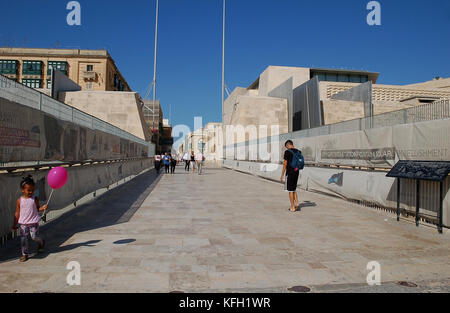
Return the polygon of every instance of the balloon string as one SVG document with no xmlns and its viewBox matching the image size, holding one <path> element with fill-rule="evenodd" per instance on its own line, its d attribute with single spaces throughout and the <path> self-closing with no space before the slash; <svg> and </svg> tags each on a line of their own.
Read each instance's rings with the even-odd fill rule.
<svg viewBox="0 0 450 313">
<path fill-rule="evenodd" d="M 47 202 L 47 206 L 48 204 L 49 203 L 54 191 L 54 189 L 52 189 L 51 193 Z M 47 209 L 45 209 L 43 215 L 43 219 L 45 223 L 46 221 L 46 213 Z"/>
<path fill-rule="evenodd" d="M 52 189 L 51 193 L 47 202 L 47 206 L 48 204 L 49 203 L 51 198 L 54 191 L 54 189 Z"/>
</svg>

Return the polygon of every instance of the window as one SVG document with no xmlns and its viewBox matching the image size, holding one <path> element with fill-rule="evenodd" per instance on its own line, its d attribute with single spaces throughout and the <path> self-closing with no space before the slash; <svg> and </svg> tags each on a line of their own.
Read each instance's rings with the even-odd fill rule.
<svg viewBox="0 0 450 313">
<path fill-rule="evenodd" d="M 293 119 L 293 130 L 294 132 L 300 130 L 302 130 L 302 112 L 300 111 L 296 112 L 295 113 Z"/>
<path fill-rule="evenodd" d="M 333 73 L 326 73 L 326 80 L 329 81 L 336 82 L 337 80 L 337 74 Z"/>
<path fill-rule="evenodd" d="M 87 90 L 92 90 L 93 88 L 93 83 L 91 82 L 86 82 L 86 84 L 85 85 Z"/>
<path fill-rule="evenodd" d="M 51 75 L 51 69 L 53 68 L 57 69 L 66 75 L 67 75 L 67 62 L 61 61 L 48 61 L 47 75 Z"/>
<path fill-rule="evenodd" d="M 319 81 L 341 82 L 362 83 L 364 83 L 368 81 L 368 75 L 351 74 L 347 74 L 338 72 L 334 73 L 326 72 L 312 72 L 312 77 L 318 77 Z"/>
<path fill-rule="evenodd" d="M 0 74 L 17 74 L 17 65 L 18 61 L 14 60 L 0 60 Z"/>
<path fill-rule="evenodd" d="M 114 79 L 113 83 L 115 88 L 117 88 L 115 89 L 119 91 L 123 91 L 125 90 L 125 86 L 124 84 L 117 74 L 114 74 Z"/>
<path fill-rule="evenodd" d="M 360 83 L 361 81 L 361 77 L 358 75 L 350 75 L 350 82 L 355 83 Z"/>
<path fill-rule="evenodd" d="M 51 79 L 47 79 L 46 83 L 46 87 L 47 89 L 51 89 Z"/>
<path fill-rule="evenodd" d="M 86 70 L 88 72 L 92 72 L 93 70 L 93 65 L 87 65 Z"/>
<path fill-rule="evenodd" d="M 22 79 L 22 84 L 31 88 L 41 88 L 41 80 L 39 79 Z"/>
<path fill-rule="evenodd" d="M 345 74 L 338 74 L 338 82 L 349 82 L 349 75 Z"/>
<path fill-rule="evenodd" d="M 42 62 L 40 61 L 23 61 L 23 65 L 22 74 L 29 75 L 41 75 L 42 73 Z"/>
</svg>

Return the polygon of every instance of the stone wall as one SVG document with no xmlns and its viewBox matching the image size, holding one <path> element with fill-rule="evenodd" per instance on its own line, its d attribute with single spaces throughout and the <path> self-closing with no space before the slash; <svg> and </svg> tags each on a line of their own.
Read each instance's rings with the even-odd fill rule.
<svg viewBox="0 0 450 313">
<path fill-rule="evenodd" d="M 80 91 L 76 92 L 64 92 L 60 93 L 59 100 L 78 109 L 94 116 L 128 132 L 140 138 L 149 141 L 151 136 L 150 130 L 146 125 L 142 105 L 139 94 L 135 92 L 99 91 Z"/>
</svg>

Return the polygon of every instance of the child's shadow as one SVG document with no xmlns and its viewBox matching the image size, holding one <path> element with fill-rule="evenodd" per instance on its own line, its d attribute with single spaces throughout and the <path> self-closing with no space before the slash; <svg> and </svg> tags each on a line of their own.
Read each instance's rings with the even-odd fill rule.
<svg viewBox="0 0 450 313">
<path fill-rule="evenodd" d="M 49 246 L 45 248 L 43 252 L 37 253 L 33 256 L 30 258 L 39 259 L 43 259 L 53 253 L 57 253 L 61 252 L 75 249 L 81 247 L 95 247 L 95 244 L 99 243 L 102 240 L 89 240 L 91 241 L 81 242 L 83 243 L 70 244 L 65 246 L 51 247 Z"/>
</svg>

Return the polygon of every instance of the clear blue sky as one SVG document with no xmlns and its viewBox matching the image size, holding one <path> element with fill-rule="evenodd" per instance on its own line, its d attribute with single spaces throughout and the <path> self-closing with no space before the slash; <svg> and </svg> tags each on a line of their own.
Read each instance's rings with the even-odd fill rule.
<svg viewBox="0 0 450 313">
<path fill-rule="evenodd" d="M 238 86 L 248 87 L 268 65 L 331 67 L 366 70 L 380 72 L 379 83 L 404 84 L 429 80 L 437 76 L 450 77 L 450 0 L 419 1 L 413 0 L 381 0 L 382 26 L 371 27 L 366 24 L 368 0 L 320 0 L 312 1 L 290 0 L 227 0 L 226 82 L 230 90 Z M 153 75 L 153 57 L 155 0 L 79 0 L 82 8 L 81 26 L 67 26 L 66 21 L 66 0 L 0 0 L 2 11 L 0 22 L 0 46 L 53 47 L 58 42 L 60 48 L 107 49 L 132 88 L 144 95 Z M 205 122 L 221 120 L 221 62 L 222 0 L 160 0 L 158 68 L 158 96 L 162 103 L 165 116 L 169 118 L 170 104 L 172 125 L 185 124 L 192 128 L 194 115 L 203 116 Z"/>
</svg>

